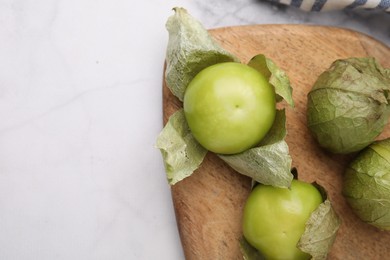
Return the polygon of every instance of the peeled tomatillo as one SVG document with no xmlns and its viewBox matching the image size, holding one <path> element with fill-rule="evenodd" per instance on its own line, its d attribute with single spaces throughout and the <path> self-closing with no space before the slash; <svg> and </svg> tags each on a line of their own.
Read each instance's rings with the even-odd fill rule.
<svg viewBox="0 0 390 260">
<path fill-rule="evenodd" d="M 196 140 L 204 147 L 213 152 L 223 154 L 233 154 L 242 152 L 258 144 L 267 133 L 271 127 L 274 121 L 276 110 L 276 105 L 274 89 L 269 83 L 266 77 L 250 66 L 243 64 L 230 62 L 216 64 L 206 68 L 196 75 L 187 87 L 184 97 L 183 104 L 185 116 L 190 129 Z"/>
<path fill-rule="evenodd" d="M 306 223 L 312 213 L 323 201 L 321 194 L 316 187 L 308 183 L 293 179 L 290 189 L 258 184 L 252 191 L 248 198 L 244 208 L 243 219 L 243 232 L 245 239 L 263 255 L 268 259 L 287 259 L 291 260 L 298 259 L 310 259 L 311 256 L 297 248 L 297 244 L 304 232 Z"/>
</svg>

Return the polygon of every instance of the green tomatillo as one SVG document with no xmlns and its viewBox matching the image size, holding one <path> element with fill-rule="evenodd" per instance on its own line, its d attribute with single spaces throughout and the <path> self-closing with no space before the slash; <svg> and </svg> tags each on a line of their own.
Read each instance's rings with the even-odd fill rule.
<svg viewBox="0 0 390 260">
<path fill-rule="evenodd" d="M 255 186 L 247 200 L 244 208 L 243 219 L 243 233 L 246 240 L 264 256 L 268 259 L 287 259 L 291 260 L 298 259 L 311 259 L 310 255 L 300 250 L 297 245 L 301 237 L 305 230 L 306 223 L 311 215 L 319 206 L 323 201 L 321 193 L 314 185 L 294 179 L 289 189 L 260 184 Z"/>
<path fill-rule="evenodd" d="M 234 154 L 242 152 L 258 144 L 267 133 L 273 124 L 276 112 L 276 101 L 275 92 L 265 76 L 255 69 L 247 65 L 233 62 L 225 62 L 210 66 L 198 73 L 190 83 L 185 91 L 183 106 L 186 119 L 192 133 L 197 141 L 204 147 L 213 152 L 223 154 Z"/>
</svg>

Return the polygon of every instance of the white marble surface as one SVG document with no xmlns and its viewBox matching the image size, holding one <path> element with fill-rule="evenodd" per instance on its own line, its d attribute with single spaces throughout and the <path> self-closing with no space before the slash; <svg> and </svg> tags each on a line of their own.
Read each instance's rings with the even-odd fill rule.
<svg viewBox="0 0 390 260">
<path fill-rule="evenodd" d="M 308 23 L 341 26 L 364 32 L 389 44 L 390 18 L 389 14 L 348 13 L 341 12 L 314 14 L 277 6 L 261 1 L 240 0 L 190 1 L 153 0 L 145 1 L 105 0 L 0 0 L 0 259 L 171 259 L 183 259 L 168 185 L 165 178 L 161 156 L 154 146 L 155 139 L 162 126 L 161 93 L 162 68 L 167 40 L 165 22 L 174 6 L 184 6 L 208 28 L 242 24 L 267 23 Z"/>
</svg>

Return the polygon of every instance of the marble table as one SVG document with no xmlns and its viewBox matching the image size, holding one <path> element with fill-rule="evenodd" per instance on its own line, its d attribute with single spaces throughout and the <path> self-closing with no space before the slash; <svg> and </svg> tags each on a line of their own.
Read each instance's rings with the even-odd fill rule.
<svg viewBox="0 0 390 260">
<path fill-rule="evenodd" d="M 344 27 L 363 32 L 390 45 L 390 15 L 378 12 L 354 12 L 308 13 L 263 1 L 245 0 L 183 1 L 63 0 L 5 0 L 0 2 L 0 259 L 51 259 L 184 259 L 177 230 L 170 194 L 160 154 L 154 146 L 155 140 L 162 127 L 161 83 L 167 36 L 165 21 L 172 14 L 171 7 L 184 6 L 208 28 L 249 24 L 284 23 L 318 24 Z"/>
</svg>

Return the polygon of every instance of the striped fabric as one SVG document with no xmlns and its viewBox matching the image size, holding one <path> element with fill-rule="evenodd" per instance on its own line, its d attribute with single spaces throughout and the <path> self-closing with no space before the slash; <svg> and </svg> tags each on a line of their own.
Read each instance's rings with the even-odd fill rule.
<svg viewBox="0 0 390 260">
<path fill-rule="evenodd" d="M 345 9 L 355 9 L 359 8 L 377 10 L 382 10 L 390 13 L 390 0 L 270 0 L 270 1 L 279 3 L 293 6 L 302 9 L 306 11 L 314 11 L 312 12 L 327 11 Z"/>
</svg>

